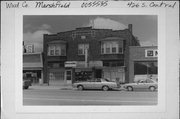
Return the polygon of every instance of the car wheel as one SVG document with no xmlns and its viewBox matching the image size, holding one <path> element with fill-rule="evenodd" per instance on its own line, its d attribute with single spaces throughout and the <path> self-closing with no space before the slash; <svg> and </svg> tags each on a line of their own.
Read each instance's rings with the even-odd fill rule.
<svg viewBox="0 0 180 119">
<path fill-rule="evenodd" d="M 128 91 L 133 91 L 133 87 L 129 86 L 127 88 Z"/>
<path fill-rule="evenodd" d="M 104 86 L 102 87 L 103 91 L 105 91 L 109 90 L 109 87 L 108 86 Z"/>
<path fill-rule="evenodd" d="M 156 88 L 154 86 L 150 86 L 149 89 L 151 91 L 155 91 Z"/>
<path fill-rule="evenodd" d="M 77 86 L 78 90 L 83 90 L 83 86 L 81 85 L 79 85 Z"/>
</svg>

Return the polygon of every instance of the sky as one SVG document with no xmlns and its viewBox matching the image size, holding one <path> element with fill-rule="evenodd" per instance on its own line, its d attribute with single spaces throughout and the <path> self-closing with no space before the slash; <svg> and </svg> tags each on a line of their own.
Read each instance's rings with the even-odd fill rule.
<svg viewBox="0 0 180 119">
<path fill-rule="evenodd" d="M 106 29 L 120 30 L 127 29 L 128 24 L 132 24 L 133 26 L 133 35 L 137 37 L 140 42 L 141 46 L 157 46 L 157 22 L 158 20 L 156 15 L 60 15 L 54 16 L 56 15 L 35 16 L 27 15 L 23 17 L 23 39 L 26 45 L 27 44 L 34 44 L 35 48 L 35 52 L 42 52 L 43 42 L 43 34 L 56 34 L 56 33 L 65 31 L 74 30 L 79 27 L 83 27 L 92 26 L 95 28 Z"/>
</svg>

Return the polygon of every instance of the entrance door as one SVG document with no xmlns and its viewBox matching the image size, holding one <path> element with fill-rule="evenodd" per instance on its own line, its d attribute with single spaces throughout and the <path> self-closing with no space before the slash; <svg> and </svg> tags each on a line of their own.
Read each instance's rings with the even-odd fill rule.
<svg viewBox="0 0 180 119">
<path fill-rule="evenodd" d="M 102 70 L 100 69 L 96 69 L 95 72 L 95 78 L 102 78 Z"/>
<path fill-rule="evenodd" d="M 70 70 L 66 70 L 66 80 L 67 84 L 71 84 L 72 82 L 72 71 Z"/>
</svg>

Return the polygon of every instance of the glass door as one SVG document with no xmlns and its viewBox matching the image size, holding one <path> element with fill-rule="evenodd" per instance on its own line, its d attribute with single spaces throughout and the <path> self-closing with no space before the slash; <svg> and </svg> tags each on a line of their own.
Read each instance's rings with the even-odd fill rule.
<svg viewBox="0 0 180 119">
<path fill-rule="evenodd" d="M 72 82 L 72 71 L 70 70 L 66 70 L 66 80 L 67 84 L 71 84 Z"/>
</svg>

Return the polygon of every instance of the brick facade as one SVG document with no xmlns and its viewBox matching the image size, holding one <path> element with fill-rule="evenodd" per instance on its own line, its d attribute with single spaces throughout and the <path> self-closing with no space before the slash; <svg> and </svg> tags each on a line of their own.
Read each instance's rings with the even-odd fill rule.
<svg viewBox="0 0 180 119">
<path fill-rule="evenodd" d="M 131 29 L 119 30 L 114 31 L 110 29 L 94 29 L 91 27 L 87 27 L 77 28 L 74 30 L 65 32 L 61 32 L 56 34 L 52 34 L 48 35 L 49 34 L 44 34 L 44 82 L 47 83 L 48 75 L 48 63 L 53 62 L 60 62 L 64 63 L 66 61 L 84 61 L 85 59 L 86 58 L 82 55 L 78 55 L 78 44 L 87 43 L 89 44 L 89 55 L 88 59 L 91 61 L 103 61 L 116 60 L 118 61 L 123 59 L 125 67 L 129 65 L 128 59 L 129 61 L 129 46 L 138 46 L 140 45 L 138 41 L 132 34 L 132 30 L 132 26 L 130 24 L 129 27 Z M 110 38 L 112 37 L 116 37 L 123 41 L 124 46 L 123 50 L 123 54 L 101 54 L 101 41 L 106 38 Z M 56 41 L 65 41 L 66 43 L 66 56 L 49 56 L 47 55 L 48 51 L 48 44 L 49 44 Z M 128 75 L 126 73 L 126 79 L 128 79 Z M 81 37 L 83 36 L 84 38 Z"/>
</svg>

